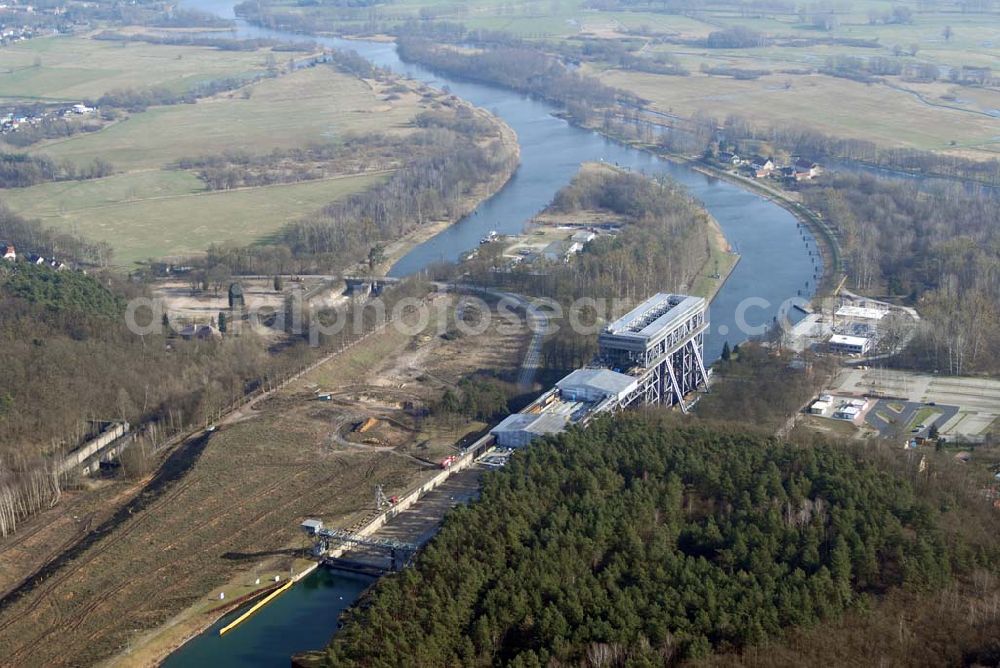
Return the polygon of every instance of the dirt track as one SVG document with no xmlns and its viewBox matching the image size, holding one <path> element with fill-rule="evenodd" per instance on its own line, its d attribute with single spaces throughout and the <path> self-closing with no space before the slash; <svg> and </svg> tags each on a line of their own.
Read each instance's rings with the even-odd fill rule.
<svg viewBox="0 0 1000 668">
<path fill-rule="evenodd" d="M 319 368 L 225 424 L 208 438 L 205 449 L 186 473 L 166 481 L 140 505 L 134 503 L 33 586 L 0 612 L 0 665 L 90 665 L 125 649 L 143 631 L 160 626 L 186 609 L 192 611 L 185 623 L 169 630 L 181 639 L 205 617 L 203 611 L 215 606 L 206 595 L 224 585 L 237 595 L 248 572 L 287 571 L 305 543 L 296 525 L 306 516 L 322 517 L 329 525 L 347 527 L 371 515 L 376 483 L 392 495 L 411 488 L 434 471 L 419 458 L 454 449 L 455 439 L 469 427 L 461 424 L 446 428 L 415 420 L 400 404 L 428 402 L 466 375 L 487 368 L 516 369 L 528 338 L 523 334 L 446 340 L 436 336 L 404 336 L 389 329 Z M 404 435 L 396 447 L 349 447 L 331 436 L 361 414 L 384 418 L 383 436 Z M 338 391 L 338 402 L 317 402 L 313 390 L 318 387 Z M 420 438 L 424 449 L 413 449 Z"/>
</svg>

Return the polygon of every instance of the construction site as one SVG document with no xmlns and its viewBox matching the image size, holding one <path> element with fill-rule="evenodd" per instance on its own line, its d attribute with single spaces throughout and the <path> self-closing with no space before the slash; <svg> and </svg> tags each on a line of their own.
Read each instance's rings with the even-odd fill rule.
<svg viewBox="0 0 1000 668">
<path fill-rule="evenodd" d="M 386 498 L 382 489 L 377 489 L 376 506 L 388 509 L 361 527 L 344 528 L 327 526 L 320 518 L 309 518 L 300 526 L 313 542 L 312 554 L 333 568 L 372 573 L 401 569 L 432 534 L 437 521 L 453 503 L 426 503 L 428 497 L 441 498 L 440 488 L 457 483 L 456 492 L 447 496 L 450 502 L 460 502 L 472 497 L 469 484 L 477 482 L 480 469 L 503 466 L 503 456 L 514 449 L 529 445 L 535 438 L 560 432 L 572 425 L 583 426 L 596 416 L 642 405 L 675 406 L 686 413 L 696 401 L 698 391 L 707 389 L 709 376 L 703 361 L 704 333 L 709 325 L 707 303 L 703 298 L 662 293 L 654 295 L 603 329 L 599 336 L 599 354 L 593 365 L 571 372 L 519 413 L 512 414 L 461 452 L 443 463 L 443 470 L 405 497 Z"/>
<path fill-rule="evenodd" d="M 83 509 L 71 501 L 40 516 L 20 534 L 25 544 L 8 543 L 0 557 L 11 588 L 25 549 L 48 546 L 35 552 L 37 558 L 53 560 L 51 573 L 37 579 L 8 599 L 0 625 L 0 652 L 12 665 L 88 665 L 115 655 L 122 664 L 155 663 L 234 606 L 315 564 L 296 522 L 312 516 L 351 533 L 369 525 L 394 498 L 403 498 L 439 474 L 488 428 L 486 422 L 438 415 L 432 409 L 448 390 L 455 392 L 461 382 L 493 369 L 498 383 L 513 383 L 532 339 L 525 323 L 513 328 L 510 318 L 495 318 L 480 336 L 455 336 L 453 322 L 440 323 L 437 318 L 476 318 L 475 307 L 461 308 L 462 295 L 432 290 L 423 298 L 431 317 L 423 328 L 382 327 L 278 390 L 240 410 L 180 446 L 152 479 L 107 486 L 107 495 L 118 494 L 120 511 L 111 518 L 72 515 Z M 60 546 L 97 522 L 100 530 L 65 559 Z M 47 532 L 47 526 L 64 527 L 60 535 Z"/>
<path fill-rule="evenodd" d="M 403 567 L 434 533 L 448 509 L 476 497 L 482 472 L 503 466 L 512 449 L 606 413 L 646 404 L 690 409 L 710 379 L 703 358 L 704 335 L 708 327 L 707 301 L 699 297 L 658 293 L 609 325 L 599 334 L 599 353 L 592 363 L 565 376 L 524 408 L 492 428 L 486 419 L 441 410 L 443 396 L 461 396 L 475 379 L 509 389 L 509 397 L 532 390 L 531 378 L 538 365 L 539 314 L 522 310 L 513 324 L 508 311 L 499 317 L 498 295 L 466 295 L 429 285 L 420 309 L 404 310 L 400 321 L 410 327 L 381 326 L 180 445 L 151 479 L 106 487 L 121 499 L 114 515 L 60 518 L 83 507 L 70 502 L 42 515 L 22 535 L 35 547 L 49 540 L 51 549 L 39 551 L 43 575 L 8 592 L 0 627 L 0 653 L 13 664 L 57 666 L 111 660 L 110 664 L 156 663 L 224 615 L 301 578 L 322 562 L 344 571 L 373 575 Z M 67 554 L 47 529 L 85 520 L 88 525 L 71 530 L 72 538 L 101 523 Z M 0 555 L 0 573 L 10 572 L 9 587 L 16 585 L 14 560 L 30 546 L 10 544 Z M 457 321 L 478 326 L 476 335 L 463 335 Z"/>
</svg>

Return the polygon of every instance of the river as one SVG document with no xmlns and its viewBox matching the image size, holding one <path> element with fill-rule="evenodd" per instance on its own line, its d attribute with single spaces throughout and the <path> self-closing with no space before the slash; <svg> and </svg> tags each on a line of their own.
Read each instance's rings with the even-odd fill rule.
<svg viewBox="0 0 1000 668">
<path fill-rule="evenodd" d="M 705 352 L 708 363 L 718 358 L 723 342 L 737 343 L 772 323 L 783 303 L 798 296 L 811 297 L 822 268 L 817 247 L 812 235 L 799 228 L 793 215 L 769 200 L 729 182 L 704 175 L 686 165 L 669 162 L 574 126 L 556 116 L 554 106 L 506 89 L 446 78 L 417 65 L 401 62 L 392 43 L 305 36 L 260 28 L 237 21 L 237 37 L 271 37 L 286 40 L 314 39 L 328 47 L 355 51 L 379 66 L 439 88 L 447 87 L 452 93 L 498 115 L 516 131 L 521 148 L 521 164 L 508 184 L 464 219 L 411 250 L 390 269 L 391 276 L 414 275 L 433 262 L 456 259 L 461 253 L 477 246 L 480 239 L 491 230 L 515 234 L 568 183 L 584 161 L 603 161 L 651 174 L 665 174 L 683 184 L 718 221 L 730 243 L 743 257 L 711 304 L 711 329 L 706 337 Z M 370 580 L 341 574 L 314 573 L 225 637 L 217 636 L 221 621 L 170 656 L 164 666 L 287 666 L 290 654 L 324 646 L 335 629 L 337 615 L 356 598 Z M 181 5 L 234 19 L 232 0 L 182 0 Z"/>
</svg>

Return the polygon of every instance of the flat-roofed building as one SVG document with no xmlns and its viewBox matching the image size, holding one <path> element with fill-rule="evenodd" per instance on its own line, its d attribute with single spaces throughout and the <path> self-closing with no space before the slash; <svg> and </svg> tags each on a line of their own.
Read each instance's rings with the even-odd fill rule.
<svg viewBox="0 0 1000 668">
<path fill-rule="evenodd" d="M 837 309 L 835 313 L 836 317 L 842 319 L 879 321 L 888 314 L 888 310 L 875 308 L 850 305 L 844 305 Z"/>
<path fill-rule="evenodd" d="M 561 395 L 567 399 L 574 401 L 598 402 L 613 396 L 620 402 L 625 399 L 638 388 L 638 378 L 606 369 L 585 368 L 574 371 L 556 383 Z"/>
<path fill-rule="evenodd" d="M 830 407 L 830 403 L 826 401 L 818 400 L 812 403 L 809 409 L 809 413 L 816 415 L 824 415 Z"/>
<path fill-rule="evenodd" d="M 494 435 L 499 446 L 513 448 L 525 447 L 538 437 L 558 433 L 564 430 L 569 420 L 569 415 L 547 412 L 540 413 L 516 413 L 509 416 L 492 429 L 490 433 Z"/>
<path fill-rule="evenodd" d="M 833 334 L 828 341 L 828 349 L 832 352 L 842 354 L 855 354 L 862 355 L 867 353 L 871 346 L 871 339 L 864 337 L 837 334 Z"/>
<path fill-rule="evenodd" d="M 703 362 L 704 335 L 708 327 L 707 301 L 700 297 L 659 293 L 645 301 L 608 326 L 600 333 L 598 341 L 600 363 L 614 370 L 636 376 L 639 380 L 639 391 L 635 399 L 643 403 L 652 404 L 679 405 L 685 411 L 684 397 L 707 383 L 708 374 Z"/>
<path fill-rule="evenodd" d="M 833 414 L 833 418 L 853 421 L 861 413 L 861 409 L 855 406 L 849 405 L 844 405 L 836 409 Z"/>
</svg>

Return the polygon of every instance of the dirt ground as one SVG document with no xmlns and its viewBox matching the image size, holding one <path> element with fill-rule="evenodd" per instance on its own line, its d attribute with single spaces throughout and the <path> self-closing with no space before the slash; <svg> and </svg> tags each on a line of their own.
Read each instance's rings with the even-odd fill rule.
<svg viewBox="0 0 1000 668">
<path fill-rule="evenodd" d="M 0 612 L 0 663 L 11 665 L 89 665 L 130 649 L 125 665 L 150 665 L 214 618 L 218 591 L 230 587 L 230 598 L 244 590 L 252 573 L 288 572 L 300 566 L 304 540 L 297 526 L 306 517 L 319 517 L 329 526 L 351 528 L 373 515 L 376 484 L 388 495 L 402 494 L 439 470 L 437 458 L 455 450 L 455 441 L 481 424 L 442 424 L 420 411 L 463 377 L 486 369 L 515 373 L 527 342 L 526 331 L 498 334 L 495 326 L 482 335 L 449 339 L 437 334 L 438 320 L 432 317 L 423 331 L 404 333 L 390 326 L 257 405 L 243 419 L 226 424 L 208 436 L 202 451 L 191 453 L 188 470 L 143 504 L 105 535 Z M 13 583 L 21 549 L 0 547 L 0 575 Z M 448 314 L 459 298 L 454 295 L 433 295 L 427 303 Z M 384 442 L 368 442 L 353 427 L 370 416 L 379 420 L 370 437 Z M 317 399 L 317 390 L 331 393 L 331 401 Z"/>
<path fill-rule="evenodd" d="M 115 507 L 134 495 L 139 489 L 139 483 L 131 484 L 119 481 L 95 481 L 87 484 L 86 488 L 65 490 L 58 505 L 33 518 L 15 533 L 0 542 L 0 595 L 6 595 L 23 580 L 25 574 L 37 571 L 64 550 L 99 525 L 113 513 Z"/>
</svg>

